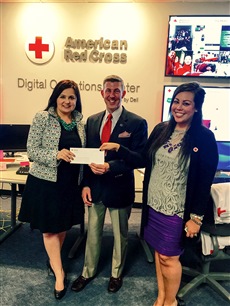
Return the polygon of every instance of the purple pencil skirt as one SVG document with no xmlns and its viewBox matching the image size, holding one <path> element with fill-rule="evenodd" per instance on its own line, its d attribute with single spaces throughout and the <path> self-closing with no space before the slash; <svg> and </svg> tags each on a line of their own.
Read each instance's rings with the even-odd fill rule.
<svg viewBox="0 0 230 306">
<path fill-rule="evenodd" d="M 144 238 L 148 244 L 152 247 L 159 253 L 163 255 L 170 256 L 177 256 L 182 254 L 183 250 L 182 244 L 183 224 L 183 219 L 176 215 L 172 216 L 168 216 L 156 211 L 149 206 L 149 212 L 147 224 L 144 229 Z"/>
</svg>

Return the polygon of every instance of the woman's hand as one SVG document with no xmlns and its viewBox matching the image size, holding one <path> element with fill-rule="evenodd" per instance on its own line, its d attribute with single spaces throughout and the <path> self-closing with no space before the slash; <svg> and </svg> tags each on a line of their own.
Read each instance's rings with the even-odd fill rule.
<svg viewBox="0 0 230 306">
<path fill-rule="evenodd" d="M 67 149 L 63 149 L 60 151 L 58 151 L 57 156 L 57 160 L 61 160 L 59 159 L 66 161 L 66 162 L 70 162 L 74 159 L 75 155 L 74 153 Z"/>
<path fill-rule="evenodd" d="M 185 227 L 184 229 L 186 233 L 186 237 L 190 237 L 191 238 L 196 237 L 200 230 L 200 226 L 196 224 L 193 220 L 190 219 L 190 220 L 186 222 Z"/>
<path fill-rule="evenodd" d="M 120 146 L 120 144 L 111 142 L 106 142 L 102 144 L 99 149 L 101 150 L 99 151 L 103 151 L 112 150 L 117 152 L 119 150 Z"/>
</svg>

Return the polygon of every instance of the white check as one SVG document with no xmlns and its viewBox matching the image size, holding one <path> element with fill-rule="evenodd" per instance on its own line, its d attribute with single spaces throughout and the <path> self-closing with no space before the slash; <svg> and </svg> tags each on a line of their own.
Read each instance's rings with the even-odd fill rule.
<svg viewBox="0 0 230 306">
<path fill-rule="evenodd" d="M 101 151 L 97 148 L 70 148 L 70 151 L 74 153 L 75 155 L 74 159 L 70 162 L 72 163 L 79 164 L 88 164 L 93 163 L 100 164 L 104 164 L 104 151 Z"/>
</svg>

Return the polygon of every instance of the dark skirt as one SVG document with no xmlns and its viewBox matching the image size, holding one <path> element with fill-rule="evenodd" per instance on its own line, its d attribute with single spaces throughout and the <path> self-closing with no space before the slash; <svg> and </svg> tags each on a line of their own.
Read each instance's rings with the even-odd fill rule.
<svg viewBox="0 0 230 306">
<path fill-rule="evenodd" d="M 79 170 L 73 171 L 76 165 L 72 165 L 62 162 L 65 169 L 64 171 L 58 171 L 58 178 L 57 182 L 52 182 L 37 178 L 29 174 L 23 195 L 20 212 L 18 218 L 20 222 L 29 222 L 32 229 L 38 229 L 43 233 L 58 233 L 69 230 L 74 225 L 82 223 L 84 220 L 84 204 L 81 197 L 81 191 L 77 183 Z M 70 172 L 65 168 L 69 168 Z"/>
<path fill-rule="evenodd" d="M 177 256 L 183 254 L 182 238 L 183 240 L 183 219 L 176 215 L 172 216 L 168 216 L 156 211 L 149 206 L 149 212 L 148 217 L 147 224 L 144 229 L 144 238 L 149 245 L 151 246 L 160 254 L 168 256 Z"/>
<path fill-rule="evenodd" d="M 80 167 L 80 165 L 67 163 L 63 159 L 57 167 L 57 181 L 53 182 L 42 179 L 40 179 L 29 174 L 23 194 L 20 212 L 18 217 L 19 221 L 30 223 L 31 229 L 38 229 L 43 233 L 59 233 L 69 230 L 74 225 L 84 223 L 84 204 L 81 197 L 81 191 L 78 182 Z M 81 142 L 76 128 L 70 131 L 68 131 L 61 127 L 61 136 L 59 142 L 59 150 L 64 148 L 68 149 L 71 147 L 81 147 Z"/>
</svg>

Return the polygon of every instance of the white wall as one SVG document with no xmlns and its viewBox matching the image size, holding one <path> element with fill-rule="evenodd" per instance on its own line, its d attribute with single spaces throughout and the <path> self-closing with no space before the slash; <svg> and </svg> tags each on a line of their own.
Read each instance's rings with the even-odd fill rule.
<svg viewBox="0 0 230 306">
<path fill-rule="evenodd" d="M 148 120 L 149 131 L 161 120 L 161 109 L 163 85 L 178 84 L 189 81 L 185 78 L 178 78 L 164 77 L 164 69 L 166 53 L 166 43 L 169 15 L 196 14 L 216 15 L 221 14 L 229 14 L 229 3 L 190 3 L 176 2 L 178 3 L 110 4 L 74 3 L 5 3 L 1 5 L 1 64 L 1 94 L 0 123 L 30 123 L 35 113 L 46 106 L 52 90 L 48 85 L 49 81 L 53 79 L 58 81 L 67 78 L 80 82 L 101 84 L 104 77 L 110 74 L 119 74 L 128 83 L 139 87 L 138 93 L 127 93 L 126 98 L 138 99 L 138 102 L 123 103 L 126 108 L 139 114 Z M 75 39 L 94 39 L 127 40 L 129 48 L 126 52 L 128 59 L 127 64 L 86 63 L 64 61 L 63 51 L 65 42 L 69 36 Z M 51 61 L 43 65 L 36 65 L 27 59 L 24 46 L 27 38 L 32 35 L 50 35 L 55 45 L 55 54 Z M 86 119 L 89 115 L 104 109 L 104 103 L 98 91 L 89 91 L 81 90 L 84 118 Z M 29 91 L 25 88 L 18 88 L 18 78 L 32 80 L 47 81 L 47 88 Z M 194 79 L 205 85 L 214 85 L 229 86 L 229 82 L 224 79 L 213 80 L 206 78 Z"/>
</svg>

